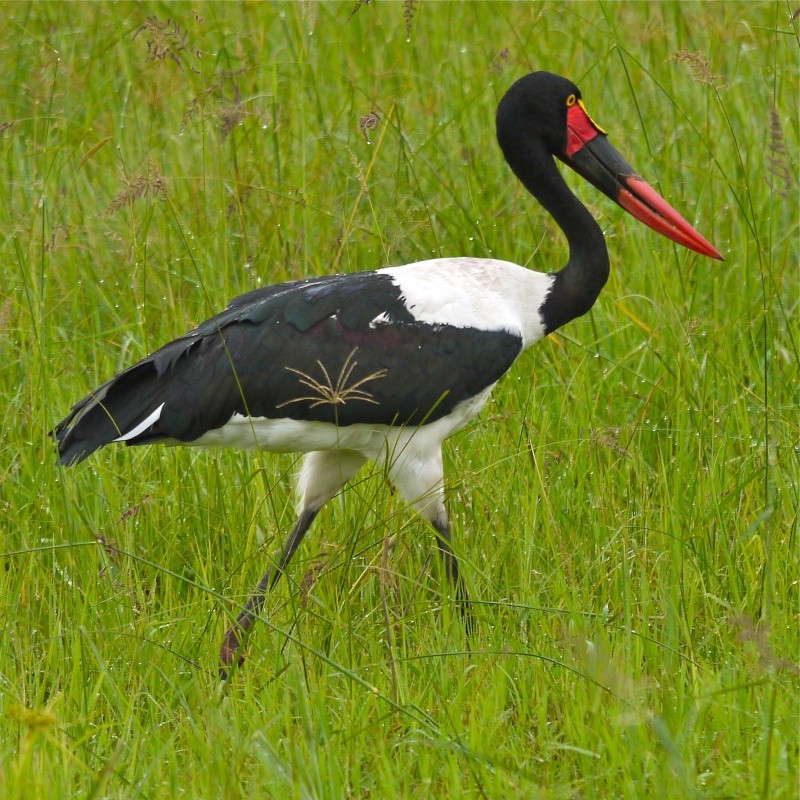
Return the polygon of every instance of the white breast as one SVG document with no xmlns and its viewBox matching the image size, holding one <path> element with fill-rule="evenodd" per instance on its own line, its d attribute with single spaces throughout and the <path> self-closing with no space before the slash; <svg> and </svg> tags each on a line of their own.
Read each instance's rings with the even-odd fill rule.
<svg viewBox="0 0 800 800">
<path fill-rule="evenodd" d="M 390 275 L 402 292 L 408 310 L 420 322 L 477 328 L 483 330 L 501 330 L 522 336 L 524 348 L 530 346 L 544 336 L 544 325 L 539 311 L 553 284 L 553 275 L 532 271 L 510 262 L 492 259 L 464 258 L 448 258 L 418 262 L 402 266 L 385 268 L 378 272 Z"/>
</svg>

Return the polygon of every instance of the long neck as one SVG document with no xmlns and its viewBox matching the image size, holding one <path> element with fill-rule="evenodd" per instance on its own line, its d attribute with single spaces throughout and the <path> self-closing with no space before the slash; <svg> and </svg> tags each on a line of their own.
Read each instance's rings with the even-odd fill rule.
<svg viewBox="0 0 800 800">
<path fill-rule="evenodd" d="M 591 308 L 607 280 L 609 273 L 608 252 L 601 229 L 587 209 L 570 190 L 557 168 L 553 158 L 544 148 L 530 147 L 519 149 L 515 154 L 506 153 L 506 157 L 517 177 L 551 215 L 564 233 L 569 245 L 569 258 L 567 264 L 555 274 L 553 285 L 540 310 L 547 334 L 575 318 L 584 314 Z"/>
</svg>

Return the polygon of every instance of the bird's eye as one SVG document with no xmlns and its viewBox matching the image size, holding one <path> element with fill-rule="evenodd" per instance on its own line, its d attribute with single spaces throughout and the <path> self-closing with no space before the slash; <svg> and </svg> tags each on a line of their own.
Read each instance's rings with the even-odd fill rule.
<svg viewBox="0 0 800 800">
<path fill-rule="evenodd" d="M 571 94 L 567 97 L 566 102 L 566 106 L 568 107 L 572 107 L 577 101 L 575 94 Z"/>
</svg>

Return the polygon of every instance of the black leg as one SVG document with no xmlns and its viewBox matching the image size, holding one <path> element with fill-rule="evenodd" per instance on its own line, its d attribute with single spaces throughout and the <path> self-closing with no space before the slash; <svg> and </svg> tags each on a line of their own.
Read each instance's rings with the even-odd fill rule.
<svg viewBox="0 0 800 800">
<path fill-rule="evenodd" d="M 437 519 L 432 522 L 436 535 L 438 549 L 444 561 L 446 573 L 449 581 L 456 591 L 456 602 L 463 620 L 468 638 L 473 635 L 475 628 L 474 618 L 471 612 L 471 605 L 465 583 L 459 572 L 459 564 L 451 546 L 451 536 L 449 520 L 445 517 Z"/>
<path fill-rule="evenodd" d="M 266 592 L 274 587 L 318 513 L 319 509 L 305 508 L 301 513 L 280 553 L 274 558 L 274 562 L 262 577 L 256 589 L 248 599 L 243 610 L 238 616 L 235 623 L 227 630 L 220 649 L 220 659 L 221 665 L 220 674 L 223 680 L 227 677 L 227 672 L 234 660 L 242 642 L 264 604 Z M 239 666 L 244 662 L 244 655 L 239 655 Z"/>
</svg>

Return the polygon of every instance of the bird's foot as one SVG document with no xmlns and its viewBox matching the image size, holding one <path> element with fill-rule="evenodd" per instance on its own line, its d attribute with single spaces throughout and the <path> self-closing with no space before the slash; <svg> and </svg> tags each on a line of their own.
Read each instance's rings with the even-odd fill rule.
<svg viewBox="0 0 800 800">
<path fill-rule="evenodd" d="M 219 658 L 220 664 L 219 673 L 220 679 L 224 681 L 228 679 L 231 669 L 247 630 L 238 621 L 227 630 L 220 648 Z M 243 653 L 238 656 L 236 663 L 236 667 L 242 667 L 245 658 Z"/>
</svg>

